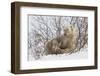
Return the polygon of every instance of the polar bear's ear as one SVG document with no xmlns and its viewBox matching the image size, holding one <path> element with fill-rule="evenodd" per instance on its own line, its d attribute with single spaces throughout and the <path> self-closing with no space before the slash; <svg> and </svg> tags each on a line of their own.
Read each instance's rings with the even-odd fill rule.
<svg viewBox="0 0 100 76">
<path fill-rule="evenodd" d="M 63 25 L 63 29 L 65 32 L 68 27 L 64 26 Z"/>
</svg>

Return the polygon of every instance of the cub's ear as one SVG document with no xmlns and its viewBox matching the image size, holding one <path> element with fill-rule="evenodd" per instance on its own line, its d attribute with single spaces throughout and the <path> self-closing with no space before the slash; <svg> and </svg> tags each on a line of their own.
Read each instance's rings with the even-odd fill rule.
<svg viewBox="0 0 100 76">
<path fill-rule="evenodd" d="M 65 26 L 63 26 L 63 30 L 66 31 L 67 27 Z"/>
</svg>

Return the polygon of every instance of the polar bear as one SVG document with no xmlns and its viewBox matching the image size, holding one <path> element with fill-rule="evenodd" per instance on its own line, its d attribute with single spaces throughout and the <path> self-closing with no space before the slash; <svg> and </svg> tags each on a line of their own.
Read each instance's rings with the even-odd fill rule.
<svg viewBox="0 0 100 76">
<path fill-rule="evenodd" d="M 64 32 L 61 36 L 54 38 L 46 43 L 46 48 L 47 54 L 59 54 L 66 53 L 73 49 L 75 46 L 75 28 L 72 26 L 69 26 L 65 27 L 63 31 L 64 31 Z"/>
</svg>

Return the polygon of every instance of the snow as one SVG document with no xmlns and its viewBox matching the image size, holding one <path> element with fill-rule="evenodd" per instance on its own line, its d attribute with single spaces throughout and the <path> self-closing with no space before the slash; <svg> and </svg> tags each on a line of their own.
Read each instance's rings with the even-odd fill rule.
<svg viewBox="0 0 100 76">
<path fill-rule="evenodd" d="M 38 60 L 63 60 L 76 59 L 84 59 L 88 58 L 88 53 L 87 49 L 82 49 L 81 51 L 71 54 L 64 54 L 52 55 L 43 56 Z"/>
<path fill-rule="evenodd" d="M 44 60 L 69 60 L 82 59 L 87 59 L 88 57 L 88 48 L 83 48 L 85 49 L 81 49 L 80 51 L 70 54 L 66 53 L 68 54 L 59 54 L 55 55 L 57 54 L 53 54 L 47 55 L 39 56 L 39 59 L 38 57 L 35 53 L 35 51 L 31 51 L 30 49 L 30 53 L 28 58 L 30 58 L 27 60 L 32 61 L 36 61 L 41 60 L 39 61 Z"/>
<path fill-rule="evenodd" d="M 60 54 L 54 55 L 56 54 L 50 55 L 46 55 L 42 56 L 38 59 L 33 58 L 37 56 L 33 55 L 35 56 L 29 55 L 29 61 L 33 61 L 44 60 L 68 60 L 81 59 L 87 59 L 88 57 L 88 50 L 89 49 L 85 48 L 83 49 L 82 49 L 79 51 L 75 53 L 69 54 Z"/>
</svg>

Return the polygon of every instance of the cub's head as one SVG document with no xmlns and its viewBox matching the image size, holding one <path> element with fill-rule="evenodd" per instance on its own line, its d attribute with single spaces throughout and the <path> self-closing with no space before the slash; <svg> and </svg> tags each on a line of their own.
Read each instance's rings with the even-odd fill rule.
<svg viewBox="0 0 100 76">
<path fill-rule="evenodd" d="M 69 36 L 69 35 L 73 34 L 74 28 L 71 24 L 70 26 L 64 27 L 64 34 L 65 36 Z"/>
</svg>

